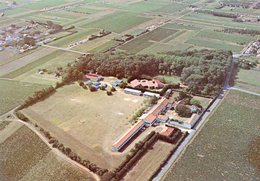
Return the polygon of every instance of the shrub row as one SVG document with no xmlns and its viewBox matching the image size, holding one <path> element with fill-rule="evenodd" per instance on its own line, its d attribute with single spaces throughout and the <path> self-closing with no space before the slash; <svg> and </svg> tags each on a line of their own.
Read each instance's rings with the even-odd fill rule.
<svg viewBox="0 0 260 181">
<path fill-rule="evenodd" d="M 19 108 L 20 110 L 28 107 L 38 102 L 39 101 L 46 99 L 48 97 L 56 91 L 56 89 L 55 88 L 51 86 L 51 87 L 43 89 L 39 91 L 37 91 L 31 96 L 29 96 Z"/>
<path fill-rule="evenodd" d="M 81 157 L 74 152 L 68 147 L 61 143 L 47 131 L 46 131 L 42 128 L 40 128 L 40 130 L 48 140 L 49 144 L 51 144 L 53 148 L 56 148 L 66 155 L 72 160 L 73 160 L 87 168 L 91 171 L 95 173 L 100 176 L 101 176 L 109 170 L 98 167 L 96 164 L 90 162 L 90 161 L 82 159 Z M 37 127 L 38 127 L 38 125 L 34 125 Z"/>
</svg>

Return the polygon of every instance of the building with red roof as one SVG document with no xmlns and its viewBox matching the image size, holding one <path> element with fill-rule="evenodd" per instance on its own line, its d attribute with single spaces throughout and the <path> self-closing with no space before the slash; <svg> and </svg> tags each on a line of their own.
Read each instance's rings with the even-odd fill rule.
<svg viewBox="0 0 260 181">
<path fill-rule="evenodd" d="M 173 134 L 175 130 L 175 128 L 166 126 L 167 127 L 163 127 L 165 128 L 159 133 L 164 136 L 171 137 Z"/>
<path fill-rule="evenodd" d="M 103 77 L 100 75 L 93 73 L 89 73 L 85 75 L 84 78 L 86 80 L 95 81 L 99 81 L 103 80 Z"/>
<path fill-rule="evenodd" d="M 157 104 L 148 112 L 146 117 L 144 119 L 145 123 L 149 126 L 152 126 L 157 119 L 160 114 L 167 109 L 167 104 L 168 106 L 169 100 L 167 98 L 163 97 L 163 98 L 159 100 Z"/>
<path fill-rule="evenodd" d="M 146 80 L 144 79 L 140 80 L 136 79 L 130 82 L 130 83 L 133 88 L 145 88 L 156 89 L 160 89 L 164 87 L 164 84 L 162 83 L 158 80 Z"/>
</svg>

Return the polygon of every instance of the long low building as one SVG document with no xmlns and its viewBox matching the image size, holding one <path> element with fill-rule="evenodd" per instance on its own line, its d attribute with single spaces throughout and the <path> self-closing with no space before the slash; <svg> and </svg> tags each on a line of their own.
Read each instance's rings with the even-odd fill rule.
<svg viewBox="0 0 260 181">
<path fill-rule="evenodd" d="M 140 120 L 137 123 L 131 127 L 125 134 L 112 145 L 112 149 L 115 151 L 120 151 L 134 136 L 143 128 L 145 124 L 144 121 Z"/>
<path fill-rule="evenodd" d="M 125 93 L 134 95 L 138 95 L 138 96 L 142 95 L 142 92 L 138 90 L 126 88 L 124 90 Z"/>
<path fill-rule="evenodd" d="M 160 94 L 146 91 L 146 92 L 143 93 L 143 96 L 150 97 L 154 97 L 154 96 L 158 98 L 160 98 Z"/>
</svg>

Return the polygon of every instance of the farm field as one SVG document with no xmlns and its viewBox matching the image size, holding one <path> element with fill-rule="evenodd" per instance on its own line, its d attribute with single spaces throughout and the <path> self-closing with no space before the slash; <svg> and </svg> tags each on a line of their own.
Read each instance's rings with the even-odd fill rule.
<svg viewBox="0 0 260 181">
<path fill-rule="evenodd" d="M 4 129 L 0 131 L 0 153 L 1 151 L 0 160 L 0 170 L 1 180 L 5 181 L 10 180 L 32 181 L 37 180 L 62 180 L 66 179 L 73 180 L 95 180 L 87 173 L 77 168 L 61 158 L 60 158 L 53 152 L 50 149 L 43 141 L 28 128 L 24 126 L 18 122 L 10 122 Z"/>
<path fill-rule="evenodd" d="M 165 181 L 176 180 L 212 180 L 256 180 L 260 177 L 259 166 L 259 135 L 260 97 L 236 91 L 230 91 L 221 104 L 209 119 L 194 141 L 190 144 L 181 158 L 172 167 L 164 179 Z"/>
<path fill-rule="evenodd" d="M 152 149 L 147 152 L 144 156 L 130 172 L 126 175 L 125 179 L 126 181 L 139 180 L 146 180 L 152 176 L 152 175 L 160 165 L 161 163 L 167 156 L 173 148 L 173 145 L 170 144 L 165 142 L 159 141 L 157 142 L 156 142 Z"/>
<path fill-rule="evenodd" d="M 117 32 L 115 33 L 120 33 L 127 30 L 144 22 L 149 20 L 149 18 L 138 16 L 132 13 L 128 13 L 122 12 L 124 13 L 115 13 L 107 16 L 99 20 L 90 23 L 84 24 L 86 25 L 81 25 L 82 28 L 95 28 L 104 29 L 108 31 Z"/>
<path fill-rule="evenodd" d="M 27 116 L 52 133 L 66 145 L 73 145 L 72 148 L 76 147 L 79 154 L 100 165 L 106 168 L 119 164 L 123 158 L 122 154 L 112 154 L 112 143 L 117 140 L 119 136 L 123 134 L 127 129 L 131 127 L 129 120 L 134 112 L 138 110 L 142 105 L 144 101 L 143 97 L 134 96 L 123 93 L 119 90 L 111 96 L 107 96 L 105 91 L 92 92 L 83 89 L 77 85 L 72 85 L 66 86 L 60 89 L 53 95 L 44 101 L 38 103 L 22 111 Z M 78 144 L 81 146 L 76 146 Z"/>
<path fill-rule="evenodd" d="M 164 39 L 177 32 L 176 30 L 159 28 L 142 36 L 137 38 L 122 46 L 119 48 L 121 49 L 131 53 L 136 53 L 148 47 L 154 43 L 155 42 L 160 41 Z"/>
<path fill-rule="evenodd" d="M 0 114 L 2 114 L 14 108 L 23 102 L 26 98 L 32 94 L 37 90 L 40 90 L 46 87 L 45 85 L 36 84 L 28 83 L 23 83 L 18 81 L 12 80 L 6 80 L 0 79 L 0 106 L 1 104 L 0 110 Z"/>
</svg>

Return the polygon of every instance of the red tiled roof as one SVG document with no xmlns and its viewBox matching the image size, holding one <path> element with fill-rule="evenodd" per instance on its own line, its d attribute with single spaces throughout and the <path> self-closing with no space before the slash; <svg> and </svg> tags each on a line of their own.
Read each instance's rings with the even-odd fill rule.
<svg viewBox="0 0 260 181">
<path fill-rule="evenodd" d="M 155 108 L 154 106 L 150 112 L 152 112 L 150 113 L 157 116 L 168 104 L 169 102 L 169 100 L 164 97 L 162 99 L 158 101 L 158 102 L 155 106 Z"/>
<path fill-rule="evenodd" d="M 170 127 L 165 127 L 161 132 L 160 134 L 168 137 L 171 136 L 174 131 L 174 128 Z"/>
<path fill-rule="evenodd" d="M 120 149 L 133 134 L 142 127 L 144 126 L 144 122 L 141 120 L 140 120 L 132 127 L 119 139 L 113 144 L 113 147 L 115 147 L 119 149 Z"/>
<path fill-rule="evenodd" d="M 97 74 L 91 73 L 89 73 L 85 75 L 85 78 L 91 79 L 95 79 L 101 77 L 103 77 Z"/>
<path fill-rule="evenodd" d="M 149 123 L 155 122 L 154 121 L 156 118 L 156 116 L 152 114 L 148 114 L 145 118 L 145 121 Z"/>
<path fill-rule="evenodd" d="M 130 82 L 130 84 L 134 87 L 141 86 L 146 87 L 144 86 L 151 87 L 159 88 L 163 87 L 163 84 L 158 80 L 138 80 L 136 79 Z"/>
</svg>

